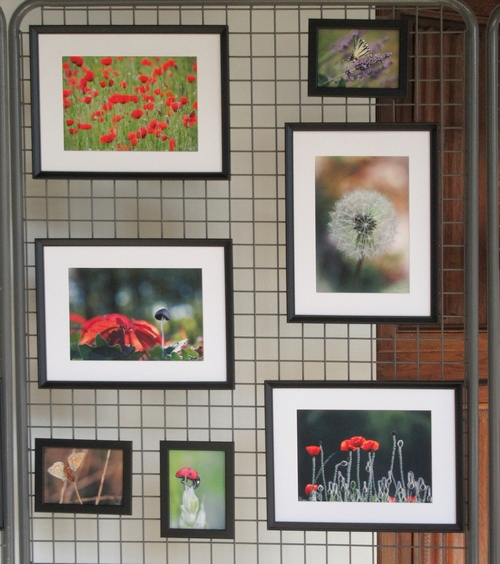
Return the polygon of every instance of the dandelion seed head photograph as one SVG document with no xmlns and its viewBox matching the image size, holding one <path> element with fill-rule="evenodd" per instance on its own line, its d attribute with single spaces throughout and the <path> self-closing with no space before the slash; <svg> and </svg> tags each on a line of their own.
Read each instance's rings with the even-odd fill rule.
<svg viewBox="0 0 500 564">
<path fill-rule="evenodd" d="M 316 228 L 317 292 L 409 293 L 409 159 L 405 157 L 337 157 L 319 156 L 315 158 L 316 180 Z"/>
</svg>

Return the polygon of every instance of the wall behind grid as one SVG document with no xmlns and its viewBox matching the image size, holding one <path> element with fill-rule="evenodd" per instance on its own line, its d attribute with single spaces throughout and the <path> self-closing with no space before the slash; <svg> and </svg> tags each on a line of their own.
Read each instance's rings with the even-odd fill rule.
<svg viewBox="0 0 500 564">
<path fill-rule="evenodd" d="M 19 31 L 22 117 L 23 232 L 25 255 L 27 326 L 27 429 L 30 447 L 22 455 L 29 457 L 29 532 L 30 561 L 36 562 L 148 564 L 167 561 L 176 564 L 216 563 L 302 563 L 375 564 L 377 536 L 373 533 L 268 531 L 266 522 L 265 447 L 263 384 L 264 380 L 375 380 L 377 329 L 371 325 L 291 324 L 286 322 L 284 159 L 284 123 L 289 122 L 366 122 L 375 120 L 374 99 L 313 98 L 307 97 L 307 27 L 309 18 L 367 18 L 368 10 L 354 7 L 263 6 L 229 5 L 216 6 L 88 7 L 36 7 L 24 16 Z M 36 180 L 31 177 L 30 101 L 28 28 L 29 24 L 111 24 L 115 25 L 218 24 L 229 25 L 231 157 L 231 181 L 190 181 Z M 235 391 L 177 390 L 38 390 L 37 372 L 34 238 L 233 238 L 235 326 Z M 127 517 L 37 513 L 33 510 L 34 440 L 38 437 L 133 440 L 133 514 Z M 209 540 L 161 539 L 160 534 L 160 492 L 159 440 L 235 441 L 235 486 L 236 540 Z"/>
</svg>

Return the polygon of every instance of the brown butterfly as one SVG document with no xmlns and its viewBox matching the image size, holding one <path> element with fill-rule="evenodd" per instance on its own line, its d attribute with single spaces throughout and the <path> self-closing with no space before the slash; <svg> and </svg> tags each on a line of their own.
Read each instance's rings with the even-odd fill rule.
<svg viewBox="0 0 500 564">
<path fill-rule="evenodd" d="M 60 461 L 54 463 L 47 471 L 52 475 L 64 481 L 75 482 L 75 477 L 74 472 L 78 469 L 82 462 L 85 456 L 84 452 L 69 454 L 67 464 Z"/>
</svg>

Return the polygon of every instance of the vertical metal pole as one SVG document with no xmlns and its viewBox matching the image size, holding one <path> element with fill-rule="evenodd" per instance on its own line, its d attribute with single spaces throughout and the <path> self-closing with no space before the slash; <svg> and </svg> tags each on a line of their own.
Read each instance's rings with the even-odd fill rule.
<svg viewBox="0 0 500 564">
<path fill-rule="evenodd" d="M 13 62 L 10 66 L 9 99 L 11 110 L 10 120 L 11 130 L 11 182 L 12 204 L 12 259 L 13 281 L 12 300 L 15 349 L 14 353 L 16 386 L 16 412 L 15 416 L 17 451 L 17 483 L 19 562 L 25 564 L 30 562 L 29 550 L 30 544 L 29 476 L 28 451 L 29 447 L 28 430 L 27 377 L 27 351 L 26 343 L 27 313 L 25 299 L 24 243 L 23 228 L 23 201 L 24 187 L 23 183 L 21 97 L 22 88 L 20 74 L 20 48 L 18 38 L 18 31 L 21 19 L 23 5 L 21 5 L 12 17 L 9 26 L 9 57 Z"/>
<path fill-rule="evenodd" d="M 493 564 L 500 562 L 500 514 L 498 510 L 500 506 L 500 491 L 498 480 L 500 473 L 500 376 L 498 372 L 500 365 L 500 330 L 499 263 L 498 176 L 499 172 L 498 159 L 498 126 L 499 122 L 498 105 L 498 67 L 499 63 L 498 50 L 498 31 L 500 20 L 500 6 L 497 6 L 490 15 L 487 28 L 487 153 L 488 160 L 487 179 L 488 234 L 487 241 L 488 261 L 488 291 L 487 304 L 488 334 L 488 380 L 489 452 L 489 562 Z"/>
<path fill-rule="evenodd" d="M 479 41 L 477 21 L 475 26 L 468 26 L 466 36 L 466 112 L 465 116 L 467 189 L 466 203 L 465 272 L 466 292 L 465 296 L 466 374 L 467 396 L 468 446 L 468 557 L 467 562 L 474 564 L 479 563 L 479 454 L 478 450 L 479 438 L 479 314 L 479 286 L 478 267 L 479 231 L 478 186 L 478 130 L 479 126 L 478 111 L 478 49 Z"/>
<path fill-rule="evenodd" d="M 2 43 L 0 47 L 1 54 L 0 65 L 0 127 L 1 131 L 0 146 L 0 283 L 0 319 L 3 325 L 0 331 L 0 375 L 2 447 L 2 485 L 4 532 L 4 542 L 2 548 L 2 561 L 7 564 L 14 564 L 15 546 L 14 540 L 15 530 L 15 514 L 14 489 L 12 485 L 14 481 L 14 442 L 13 411 L 14 401 L 12 340 L 10 328 L 10 322 L 12 318 L 11 301 L 11 244 L 10 217 L 11 211 L 9 185 L 8 114 L 8 88 L 7 29 L 6 20 L 3 12 L 0 7 L 0 35 Z"/>
</svg>

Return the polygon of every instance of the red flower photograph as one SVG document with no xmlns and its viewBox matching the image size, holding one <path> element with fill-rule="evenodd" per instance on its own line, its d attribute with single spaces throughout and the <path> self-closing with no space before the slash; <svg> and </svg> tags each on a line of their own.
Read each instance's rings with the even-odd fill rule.
<svg viewBox="0 0 500 564">
<path fill-rule="evenodd" d="M 230 175 L 229 32 L 227 25 L 121 25 L 32 25 L 30 29 L 30 78 L 33 125 L 31 129 L 33 156 L 32 174 L 34 178 L 67 178 L 158 179 L 228 179 Z"/>
<path fill-rule="evenodd" d="M 37 277 L 38 353 L 39 387 L 166 388 L 210 388 L 231 389 L 234 384 L 234 373 L 232 277 L 232 244 L 230 239 L 65 239 L 37 239 L 35 247 Z"/>
<path fill-rule="evenodd" d="M 85 134 L 75 136 L 70 126 L 64 126 L 64 149 L 68 151 L 117 151 L 121 150 L 144 151 L 198 151 L 198 123 L 196 70 L 198 66 L 196 57 L 156 57 L 64 56 L 62 60 L 62 76 L 63 84 L 62 99 L 66 124 L 69 120 L 84 125 Z M 128 136 L 142 126 L 146 128 L 148 134 L 140 137 L 140 142 L 130 143 Z M 151 127 L 151 121 L 161 120 L 165 124 L 166 134 L 159 137 L 156 129 Z"/>
</svg>

